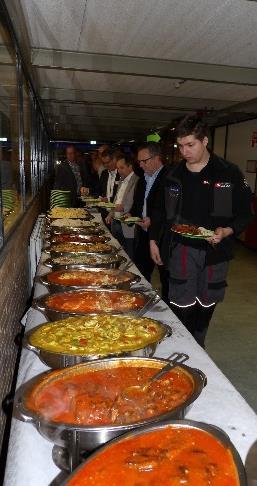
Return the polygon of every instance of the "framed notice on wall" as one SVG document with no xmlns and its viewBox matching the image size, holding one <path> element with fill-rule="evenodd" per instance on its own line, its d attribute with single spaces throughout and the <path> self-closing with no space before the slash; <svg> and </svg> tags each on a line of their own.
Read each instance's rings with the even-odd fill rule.
<svg viewBox="0 0 257 486">
<path fill-rule="evenodd" d="M 257 160 L 247 160 L 246 165 L 246 172 L 251 173 L 257 173 Z"/>
</svg>

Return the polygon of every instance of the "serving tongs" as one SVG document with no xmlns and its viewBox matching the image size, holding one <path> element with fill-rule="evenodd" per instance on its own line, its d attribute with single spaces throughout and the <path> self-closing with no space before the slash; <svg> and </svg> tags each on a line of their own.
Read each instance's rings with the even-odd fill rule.
<svg viewBox="0 0 257 486">
<path fill-rule="evenodd" d="M 171 370 L 182 364 L 189 359 L 188 355 L 184 353 L 177 353 L 175 352 L 169 357 L 170 361 L 162 368 L 149 379 L 144 383 L 140 385 L 134 385 L 126 387 L 120 394 L 118 394 L 113 403 L 110 411 L 113 421 L 117 417 L 119 410 L 119 405 L 124 402 L 133 402 L 138 398 L 144 398 L 141 396 L 153 383 L 157 381 L 165 375 Z"/>
<path fill-rule="evenodd" d="M 133 261 L 132 263 L 130 260 L 128 261 L 122 266 L 116 274 L 116 277 L 123 273 L 123 272 L 128 271 L 131 266 L 133 265 Z"/>
</svg>

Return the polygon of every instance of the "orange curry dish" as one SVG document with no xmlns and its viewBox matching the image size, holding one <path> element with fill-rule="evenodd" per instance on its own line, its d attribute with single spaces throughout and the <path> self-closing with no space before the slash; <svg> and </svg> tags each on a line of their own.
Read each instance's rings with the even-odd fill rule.
<svg viewBox="0 0 257 486">
<path fill-rule="evenodd" d="M 186 401 L 193 392 L 194 385 L 189 375 L 180 368 L 173 369 L 160 379 L 152 383 L 146 390 L 131 392 L 128 397 L 121 394 L 130 386 L 143 384 L 157 372 L 156 368 L 133 366 L 121 366 L 113 368 L 70 374 L 58 378 L 58 372 L 52 375 L 54 379 L 45 378 L 46 383 L 40 381 L 34 388 L 25 406 L 51 421 L 83 426 L 122 425 L 137 422 L 161 415 L 174 409 Z"/>
<path fill-rule="evenodd" d="M 190 428 L 166 426 L 165 428 L 139 435 L 110 446 L 79 469 L 66 484 L 70 486 L 181 486 L 239 486 L 239 480 L 238 475 L 231 452 L 220 442 L 207 432 Z"/>
</svg>

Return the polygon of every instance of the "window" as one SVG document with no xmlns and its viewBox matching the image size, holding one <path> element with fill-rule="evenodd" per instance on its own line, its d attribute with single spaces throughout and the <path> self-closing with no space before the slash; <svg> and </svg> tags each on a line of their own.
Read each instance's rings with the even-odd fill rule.
<svg viewBox="0 0 257 486">
<path fill-rule="evenodd" d="M 49 157 L 49 147 L 48 134 L 45 127 L 43 115 L 33 90 L 30 80 L 26 78 L 26 70 L 22 64 L 19 47 L 11 34 L 11 28 L 5 24 L 6 13 L 2 9 L 0 1 L 0 247 L 2 246 L 5 238 L 37 193 L 47 177 L 50 168 Z"/>
<path fill-rule="evenodd" d="M 0 42 L 1 46 L 0 55 L 0 155 L 1 189 L 1 242 L 4 234 L 7 234 L 21 213 L 22 209 L 19 156 L 19 147 L 18 100 L 16 60 L 16 54 L 11 42 L 9 34 L 2 22 L 0 22 Z"/>
<path fill-rule="evenodd" d="M 24 163 L 25 185 L 25 199 L 26 207 L 31 200 L 33 194 L 32 187 L 32 155 L 31 151 L 32 147 L 31 121 L 32 115 L 32 94 L 30 91 L 29 86 L 27 82 L 23 76 L 22 88 L 23 110 L 23 119 L 24 141 Z"/>
</svg>

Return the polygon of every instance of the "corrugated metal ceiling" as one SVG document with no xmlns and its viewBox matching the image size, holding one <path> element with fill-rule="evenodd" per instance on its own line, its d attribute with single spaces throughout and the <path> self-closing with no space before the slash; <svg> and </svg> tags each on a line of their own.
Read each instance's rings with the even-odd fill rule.
<svg viewBox="0 0 257 486">
<path fill-rule="evenodd" d="M 257 3 L 244 0 L 145 0 L 60 0 L 20 0 L 32 47 L 117 55 L 121 55 L 225 65 L 257 68 L 256 48 L 257 44 Z M 138 132 L 149 130 L 149 124 L 153 128 L 164 122 L 159 112 L 165 113 L 171 120 L 185 112 L 179 111 L 174 100 L 174 110 L 168 103 L 165 111 L 165 97 L 180 98 L 188 113 L 193 109 L 221 110 L 257 97 L 257 86 L 248 86 L 189 80 L 180 84 L 179 80 L 140 76 L 128 76 L 108 73 L 80 72 L 34 68 L 41 88 L 56 88 L 44 101 L 49 117 L 49 124 L 58 123 L 58 134 L 53 131 L 53 135 L 62 136 L 69 129 L 80 136 L 83 131 L 83 108 L 85 126 L 88 126 L 86 106 L 90 105 L 90 91 L 97 92 L 149 95 L 149 102 L 147 106 L 137 98 L 135 104 L 118 101 L 120 106 L 112 106 L 107 95 L 105 101 L 91 103 L 91 109 L 97 108 L 96 123 L 92 121 L 90 135 L 103 133 L 117 139 L 138 128 Z M 65 106 L 65 94 L 57 91 L 61 90 L 73 90 L 77 96 L 75 108 L 81 111 L 79 126 L 75 121 L 75 117 L 68 114 L 68 110 L 61 108 Z M 160 106 L 151 106 L 150 97 L 160 95 Z M 145 122 L 136 123 L 140 107 L 144 110 Z M 103 128 L 101 120 L 106 114 L 113 120 Z M 120 112 L 128 123 L 119 124 Z M 69 100 L 65 107 L 71 109 L 74 105 L 74 101 Z M 128 110 L 133 116 L 133 123 L 130 117 L 125 117 Z M 146 123 L 148 112 L 150 123 Z M 87 92 L 83 101 L 83 91 Z M 54 92 L 58 99 L 53 99 Z"/>
</svg>

